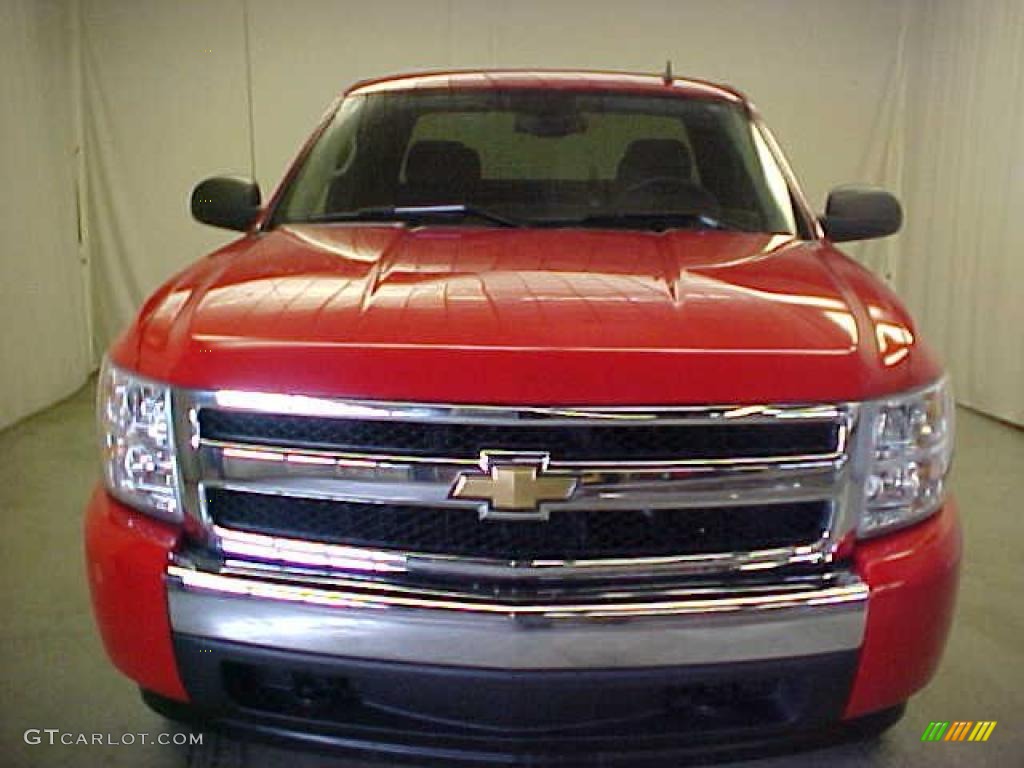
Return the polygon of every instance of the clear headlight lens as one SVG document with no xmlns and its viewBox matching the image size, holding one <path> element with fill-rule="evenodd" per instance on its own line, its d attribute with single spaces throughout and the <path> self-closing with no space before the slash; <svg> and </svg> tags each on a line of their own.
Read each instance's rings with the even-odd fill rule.
<svg viewBox="0 0 1024 768">
<path fill-rule="evenodd" d="M 944 378 L 928 388 L 903 396 L 873 403 L 873 453 L 871 465 L 866 479 L 864 511 L 859 528 L 860 536 L 872 536 L 921 520 L 937 510 L 945 498 L 947 475 L 952 458 L 954 430 L 954 405 L 948 381 Z"/>
<path fill-rule="evenodd" d="M 181 520 L 178 479 L 170 419 L 170 393 L 166 386 L 134 376 L 117 368 L 105 361 L 100 373 L 98 392 L 98 416 L 103 466 L 107 488 L 116 497 L 135 508 L 171 520 Z"/>
</svg>

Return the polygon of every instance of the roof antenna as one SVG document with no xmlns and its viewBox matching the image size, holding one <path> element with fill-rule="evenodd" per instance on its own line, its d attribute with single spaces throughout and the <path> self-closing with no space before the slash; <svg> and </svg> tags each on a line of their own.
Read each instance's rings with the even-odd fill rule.
<svg viewBox="0 0 1024 768">
<path fill-rule="evenodd" d="M 666 64 L 664 72 L 662 76 L 663 82 L 666 86 L 672 85 L 673 81 L 672 63 L 670 59 L 666 60 Z"/>
</svg>

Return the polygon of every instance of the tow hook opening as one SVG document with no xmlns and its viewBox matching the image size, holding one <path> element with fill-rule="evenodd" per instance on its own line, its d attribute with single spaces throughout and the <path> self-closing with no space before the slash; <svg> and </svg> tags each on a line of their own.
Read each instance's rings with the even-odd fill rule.
<svg viewBox="0 0 1024 768">
<path fill-rule="evenodd" d="M 342 720 L 363 702 L 347 678 L 322 675 L 268 666 L 259 666 L 226 661 L 223 665 L 223 680 L 226 693 L 240 707 L 282 715 L 321 720 Z"/>
</svg>

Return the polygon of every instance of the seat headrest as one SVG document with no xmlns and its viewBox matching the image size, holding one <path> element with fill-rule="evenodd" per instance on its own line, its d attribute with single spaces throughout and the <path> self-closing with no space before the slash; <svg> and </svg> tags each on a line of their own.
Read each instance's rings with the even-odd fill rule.
<svg viewBox="0 0 1024 768">
<path fill-rule="evenodd" d="M 692 175 L 692 157 L 686 145 L 680 141 L 672 139 L 644 139 L 631 141 L 618 165 L 617 177 L 620 182 L 633 183 L 646 179 L 658 177 L 670 177 L 690 180 Z"/>
<path fill-rule="evenodd" d="M 460 142 L 439 140 L 422 140 L 417 142 L 410 148 L 406 160 L 405 175 L 407 184 L 411 187 L 422 188 L 441 188 L 455 192 L 463 192 L 481 179 L 481 164 L 479 154 Z"/>
</svg>

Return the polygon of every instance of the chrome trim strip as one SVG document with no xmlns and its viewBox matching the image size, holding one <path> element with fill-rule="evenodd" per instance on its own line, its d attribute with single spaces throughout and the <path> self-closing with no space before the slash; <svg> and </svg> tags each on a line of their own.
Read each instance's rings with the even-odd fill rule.
<svg viewBox="0 0 1024 768">
<path fill-rule="evenodd" d="M 794 502 L 833 498 L 843 479 L 845 459 L 789 463 L 785 464 L 750 464 L 738 466 L 696 466 L 666 470 L 647 466 L 592 470 L 582 466 L 551 462 L 545 470 L 546 475 L 571 475 L 580 478 L 574 495 L 566 501 L 546 502 L 542 505 L 548 511 L 576 509 L 657 507 L 687 508 Z M 270 459 L 226 449 L 216 458 L 202 454 L 203 486 L 264 494 L 367 503 L 386 503 L 477 508 L 480 502 L 450 498 L 450 490 L 466 468 L 441 464 L 417 465 L 334 462 L 331 458 L 310 462 L 307 455 L 283 450 Z"/>
<path fill-rule="evenodd" d="M 828 562 L 828 550 L 819 543 L 810 546 L 751 551 L 659 557 L 613 558 L 589 560 L 540 560 L 504 561 L 446 555 L 369 549 L 268 536 L 213 526 L 213 531 L 220 542 L 220 550 L 225 556 L 247 561 L 283 565 L 296 565 L 368 573 L 406 573 L 411 575 L 438 576 L 444 575 L 501 580 L 531 578 L 559 580 L 580 578 L 603 579 L 621 577 L 636 578 L 714 573 L 738 573 L 802 565 L 814 565 Z"/>
<path fill-rule="evenodd" d="M 661 600 L 738 595 L 797 593 L 849 583 L 849 574 L 844 571 L 782 575 L 772 574 L 768 580 L 758 574 L 685 581 L 633 581 L 626 583 L 599 581 L 576 583 L 532 583 L 526 587 L 518 583 L 510 586 L 438 580 L 425 584 L 420 580 L 396 578 L 390 575 L 378 577 L 340 572 L 336 569 L 279 565 L 242 560 L 214 558 L 197 550 L 175 555 L 171 565 L 189 570 L 317 588 L 361 590 L 376 594 L 392 593 L 405 595 L 454 597 L 468 604 L 483 601 L 494 601 L 500 594 L 509 605 L 543 601 L 545 605 L 613 598 L 620 601 L 641 602 L 653 596 Z"/>
<path fill-rule="evenodd" d="M 827 586 L 771 592 L 736 591 L 665 593 L 648 600 L 630 600 L 619 591 L 575 602 L 535 602 L 468 599 L 458 593 L 375 590 L 356 584 L 336 588 L 312 583 L 284 583 L 231 572 L 200 571 L 180 565 L 170 565 L 167 576 L 170 615 L 173 631 L 201 637 L 262 645 L 278 649 L 379 660 L 412 662 L 476 668 L 540 669 L 606 668 L 721 663 L 800 656 L 856 649 L 862 641 L 869 588 L 852 574 L 844 574 Z"/>
<path fill-rule="evenodd" d="M 268 463 L 293 462 L 304 462 L 310 465 L 325 465 L 329 462 L 340 467 L 391 467 L 415 465 L 426 466 L 476 467 L 480 465 L 482 458 L 428 457 L 358 452 L 337 452 L 307 449 L 284 448 L 270 445 L 228 442 L 203 438 L 199 442 L 201 447 L 235 459 Z M 550 471 L 625 470 L 655 472 L 671 471 L 675 469 L 759 466 L 801 465 L 808 464 L 818 465 L 841 460 L 844 454 L 846 430 L 841 427 L 839 445 L 836 451 L 824 454 L 803 454 L 781 456 L 660 460 L 583 460 L 567 462 L 551 459 L 549 465 Z"/>
</svg>

